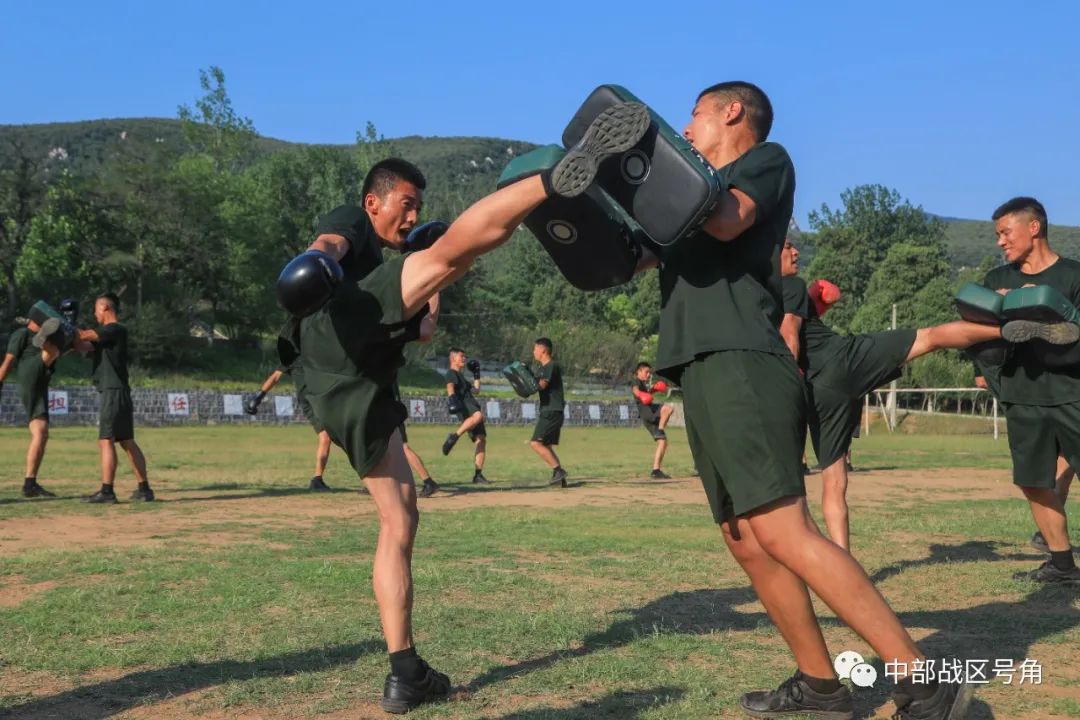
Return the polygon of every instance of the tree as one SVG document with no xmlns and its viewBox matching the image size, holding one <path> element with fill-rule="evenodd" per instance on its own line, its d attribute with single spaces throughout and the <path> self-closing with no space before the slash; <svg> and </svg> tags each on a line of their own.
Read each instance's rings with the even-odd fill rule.
<svg viewBox="0 0 1080 720">
<path fill-rule="evenodd" d="M 897 304 L 898 327 L 917 327 L 920 312 L 918 301 L 921 292 L 931 281 L 942 279 L 948 287 L 951 273 L 943 249 L 900 243 L 890 248 L 884 260 L 879 264 L 871 277 L 862 303 L 851 322 L 850 328 L 855 333 L 877 332 L 889 326 L 892 305 Z"/>
<path fill-rule="evenodd" d="M 188 319 L 206 323 L 211 340 L 217 323 L 225 324 L 235 335 L 266 327 L 267 293 L 269 269 L 278 264 L 272 254 L 264 251 L 256 182 L 245 170 L 252 160 L 257 137 L 252 121 L 236 113 L 225 87 L 225 76 L 220 67 L 212 66 L 208 71 L 200 69 L 200 85 L 204 93 L 193 109 L 183 105 L 178 110 L 191 150 L 168 170 L 167 189 L 174 199 L 174 211 L 169 216 L 171 226 L 161 242 L 146 250 L 170 270 L 172 279 L 187 302 Z"/>
<path fill-rule="evenodd" d="M 16 277 L 16 267 L 30 235 L 33 217 L 45 201 L 46 187 L 43 175 L 43 161 L 30 157 L 21 144 L 13 142 L 11 147 L 15 157 L 14 169 L 0 171 L 0 269 L 5 287 L 7 304 L 6 315 L 10 318 L 18 314 L 19 293 Z"/>
<path fill-rule="evenodd" d="M 238 171 L 251 160 L 257 136 L 252 120 L 237 114 L 227 93 L 225 85 L 225 74 L 219 66 L 211 66 L 209 70 L 199 70 L 200 86 L 205 94 L 196 101 L 194 110 L 184 104 L 178 107 L 178 116 L 183 123 L 184 133 L 192 150 L 212 157 L 219 168 L 231 171 Z"/>
<path fill-rule="evenodd" d="M 16 279 L 23 294 L 57 302 L 64 296 L 86 300 L 103 288 L 123 286 L 130 278 L 126 252 L 108 199 L 98 193 L 91 183 L 75 178 L 65 171 L 47 191 L 45 202 L 32 219 L 29 235 L 16 264 Z"/>
<path fill-rule="evenodd" d="M 899 243 L 944 252 L 944 223 L 912 205 L 895 191 L 880 185 L 864 185 L 846 190 L 841 194 L 842 208 L 834 211 L 824 204 L 820 210 L 809 213 L 810 224 L 815 231 L 814 242 L 817 252 L 808 269 L 809 277 L 829 279 L 841 288 L 844 298 L 830 311 L 830 322 L 842 332 L 849 329 L 857 311 L 866 302 L 871 278 L 892 247 Z"/>
</svg>

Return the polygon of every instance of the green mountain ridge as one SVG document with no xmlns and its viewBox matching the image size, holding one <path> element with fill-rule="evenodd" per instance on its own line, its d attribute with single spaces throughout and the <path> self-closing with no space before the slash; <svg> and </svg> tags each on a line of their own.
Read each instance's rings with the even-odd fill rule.
<svg viewBox="0 0 1080 720">
<path fill-rule="evenodd" d="M 121 153 L 124 143 L 138 141 L 165 145 L 165 149 L 181 152 L 185 146 L 181 120 L 167 118 L 111 118 L 97 120 L 0 126 L 0 169 L 11 166 L 17 145 L 30 157 L 47 158 L 50 166 L 70 168 L 74 173 L 92 175 Z M 410 159 L 425 171 L 433 184 L 470 185 L 497 176 L 510 158 L 537 147 L 533 143 L 503 138 L 450 136 L 444 137 L 405 136 L 387 139 L 399 154 Z M 976 267 L 985 257 L 997 255 L 993 224 L 988 221 L 939 216 L 947 225 L 948 247 L 953 266 Z M 1065 256 L 1080 257 L 1080 227 L 1055 225 L 1051 217 L 1051 244 Z M 307 146 L 337 148 L 342 152 L 351 152 L 355 144 L 330 144 L 300 143 L 260 136 L 257 145 L 258 154 L 263 155 L 290 148 Z M 803 229 L 808 241 L 812 244 L 812 234 Z"/>
<path fill-rule="evenodd" d="M 0 168 L 11 167 L 17 146 L 30 157 L 47 159 L 49 165 L 69 167 L 75 174 L 93 175 L 122 151 L 125 143 L 142 143 L 161 144 L 166 151 L 182 152 L 186 147 L 182 121 L 177 119 L 157 118 L 114 118 L 88 121 L 20 125 L 0 125 Z M 407 157 L 427 171 L 433 171 L 433 179 L 456 172 L 463 175 L 501 171 L 510 157 L 531 150 L 536 144 L 503 138 L 450 136 L 446 137 L 404 136 L 386 139 L 401 154 Z M 255 158 L 284 149 L 300 147 L 324 147 L 349 152 L 356 147 L 354 143 L 342 144 L 299 143 L 259 135 Z"/>
</svg>

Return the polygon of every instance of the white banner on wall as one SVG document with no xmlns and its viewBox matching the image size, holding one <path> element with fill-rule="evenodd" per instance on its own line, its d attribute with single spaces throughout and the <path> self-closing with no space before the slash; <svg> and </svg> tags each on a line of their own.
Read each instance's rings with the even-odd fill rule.
<svg viewBox="0 0 1080 720">
<path fill-rule="evenodd" d="M 521 404 L 521 410 L 522 418 L 528 420 L 532 420 L 536 419 L 536 404 L 529 402 Z"/>
<path fill-rule="evenodd" d="M 241 395 L 227 394 L 223 396 L 223 411 L 225 415 L 241 415 L 244 413 L 243 406 L 243 399 Z"/>
<path fill-rule="evenodd" d="M 499 401 L 489 400 L 486 404 L 486 409 L 485 413 L 487 418 L 494 419 L 499 419 L 501 416 L 501 411 Z"/>
<path fill-rule="evenodd" d="M 65 415 L 69 413 L 69 397 L 67 391 L 49 391 L 48 396 L 48 410 L 50 414 Z"/>
<path fill-rule="evenodd" d="M 188 393 L 167 393 L 168 407 L 168 415 L 190 416 L 190 402 Z"/>
<path fill-rule="evenodd" d="M 290 395 L 285 396 L 274 396 L 275 414 L 279 417 L 292 417 L 294 414 L 294 398 Z"/>
</svg>

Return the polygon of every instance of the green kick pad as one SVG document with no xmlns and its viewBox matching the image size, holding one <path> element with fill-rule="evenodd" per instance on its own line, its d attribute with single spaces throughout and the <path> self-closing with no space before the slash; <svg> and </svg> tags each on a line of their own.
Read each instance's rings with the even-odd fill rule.
<svg viewBox="0 0 1080 720">
<path fill-rule="evenodd" d="M 598 171 L 596 182 L 659 245 L 668 245 L 697 230 L 711 214 L 723 188 L 715 169 L 683 136 L 650 108 L 652 123 L 642 139 L 630 150 L 603 160 Z M 618 103 L 642 101 L 625 88 L 617 85 L 601 85 L 592 92 L 568 124 L 562 135 L 563 144 L 569 148 L 584 136 L 592 122 L 600 113 Z"/>
<path fill-rule="evenodd" d="M 544 247 L 562 274 L 573 286 L 586 291 L 604 289 L 624 284 L 631 279 L 642 255 L 642 245 L 649 242 L 647 236 L 611 198 L 594 184 L 583 194 L 573 198 L 551 196 L 525 218 L 523 223 Z M 566 153 L 558 145 L 547 145 L 513 159 L 501 174 L 498 184 L 500 188 L 553 167 Z"/>
<path fill-rule="evenodd" d="M 61 352 L 65 352 L 73 347 L 74 341 L 77 334 L 76 328 L 59 312 L 46 302 L 37 300 L 31 308 L 27 318 L 41 326 L 48 320 L 54 318 L 60 322 L 59 327 L 50 335 L 46 339 L 58 348 Z"/>
<path fill-rule="evenodd" d="M 500 188 L 510 183 L 541 172 L 552 167 L 565 155 L 565 151 L 560 146 L 552 144 L 537 148 L 523 155 L 513 158 L 504 169 L 496 186 Z"/>
<path fill-rule="evenodd" d="M 1080 314 L 1072 303 L 1058 290 L 1048 285 L 1014 289 L 1005 296 L 1002 311 L 1006 320 L 1031 320 L 1045 322 L 1058 322 L 1063 321 L 1080 324 Z"/>
<path fill-rule="evenodd" d="M 1002 312 L 1005 297 L 995 291 L 974 283 L 968 283 L 959 290 L 953 300 L 962 319 L 980 324 L 999 325 L 1005 321 Z"/>
<path fill-rule="evenodd" d="M 28 314 L 28 319 L 34 322 L 40 326 L 49 318 L 56 318 L 61 320 L 65 319 L 63 315 L 46 302 L 38 300 L 31 308 Z"/>
<path fill-rule="evenodd" d="M 515 361 L 502 369 L 502 374 L 510 383 L 517 394 L 522 398 L 526 398 L 538 392 L 539 386 L 535 377 L 529 368 L 523 363 L 519 361 Z"/>
</svg>

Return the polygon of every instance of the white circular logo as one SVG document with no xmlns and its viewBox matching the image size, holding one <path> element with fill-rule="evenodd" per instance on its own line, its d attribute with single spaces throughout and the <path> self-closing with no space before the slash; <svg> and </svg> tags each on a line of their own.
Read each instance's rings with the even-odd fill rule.
<svg viewBox="0 0 1080 720">
<path fill-rule="evenodd" d="M 834 668 L 837 674 L 840 679 L 849 679 L 852 668 L 865 662 L 864 658 L 858 653 L 853 651 L 844 651 L 837 656 L 834 662 Z"/>
<path fill-rule="evenodd" d="M 572 244 L 577 240 L 578 234 L 576 228 L 571 224 L 562 220 L 550 220 L 546 227 L 547 232 L 550 237 L 557 242 L 563 244 Z"/>
<path fill-rule="evenodd" d="M 859 687 L 872 687 L 877 679 L 877 673 L 875 668 L 871 665 L 864 663 L 856 665 L 852 668 L 850 678 L 853 684 Z"/>
</svg>

